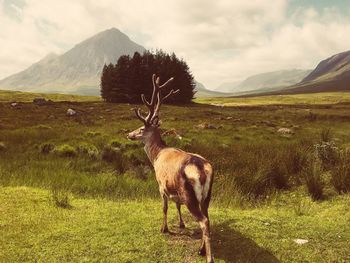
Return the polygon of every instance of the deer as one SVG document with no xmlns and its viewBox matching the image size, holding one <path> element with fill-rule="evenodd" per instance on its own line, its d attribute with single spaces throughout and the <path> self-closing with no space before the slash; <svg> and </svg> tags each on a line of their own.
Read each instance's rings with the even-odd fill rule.
<svg viewBox="0 0 350 263">
<path fill-rule="evenodd" d="M 160 195 L 162 199 L 163 211 L 163 223 L 161 229 L 161 233 L 169 233 L 167 220 L 168 200 L 175 201 L 179 219 L 179 228 L 185 228 L 181 210 L 181 205 L 185 205 L 191 214 L 199 224 L 202 232 L 201 246 L 198 253 L 202 256 L 206 256 L 206 262 L 214 262 L 210 241 L 210 226 L 208 210 L 211 196 L 213 181 L 213 169 L 210 163 L 203 157 L 197 154 L 186 152 L 180 149 L 167 146 L 161 137 L 159 109 L 165 99 L 180 92 L 172 89 L 168 94 L 162 97 L 161 93 L 175 78 L 171 78 L 160 86 L 160 78 L 152 74 L 153 90 L 150 100 L 147 100 L 144 94 L 141 95 L 141 100 L 148 109 L 148 113 L 146 116 L 142 115 L 140 108 L 134 108 L 136 116 L 144 125 L 126 135 L 128 139 L 141 141 L 144 145 L 144 149 L 154 169 L 157 182 L 158 182 Z"/>
</svg>

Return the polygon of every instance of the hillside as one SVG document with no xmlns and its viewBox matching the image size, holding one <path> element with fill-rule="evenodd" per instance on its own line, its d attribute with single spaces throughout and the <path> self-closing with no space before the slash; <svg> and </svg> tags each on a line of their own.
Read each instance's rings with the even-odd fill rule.
<svg viewBox="0 0 350 263">
<path fill-rule="evenodd" d="M 307 75 L 312 71 L 310 70 L 290 69 L 292 70 L 283 70 L 271 72 L 263 73 L 251 76 L 247 78 L 243 81 L 239 83 L 235 82 L 229 83 L 223 83 L 215 90 L 219 91 L 223 91 L 232 93 L 236 93 L 255 92 L 256 90 L 260 91 L 266 89 L 279 89 L 295 84 L 299 82 Z"/>
<path fill-rule="evenodd" d="M 131 40 L 127 35 L 115 28 L 112 28 L 99 33 L 85 40 L 63 54 L 62 55 L 50 54 L 23 71 L 8 77 L 0 81 L 0 89 L 26 91 L 60 93 L 73 93 L 87 95 L 95 95 L 99 94 L 99 81 L 102 69 L 104 64 L 115 63 L 121 55 L 133 55 L 135 51 L 142 53 L 145 49 Z"/>
<path fill-rule="evenodd" d="M 201 97 L 199 98 L 206 97 L 226 97 L 230 95 L 229 93 L 220 92 L 216 91 L 208 90 L 203 84 L 196 81 L 195 82 L 196 86 L 195 90 L 196 89 L 195 97 Z"/>
<path fill-rule="evenodd" d="M 269 91 L 255 92 L 255 94 L 266 95 L 289 94 L 315 93 L 320 92 L 329 92 L 350 91 L 350 51 L 346 51 L 332 56 L 320 62 L 313 71 L 302 80 L 299 84 L 293 85 L 289 87 L 282 90 L 275 91 L 271 90 Z M 254 96 L 254 94 L 249 94 L 249 96 Z"/>
</svg>

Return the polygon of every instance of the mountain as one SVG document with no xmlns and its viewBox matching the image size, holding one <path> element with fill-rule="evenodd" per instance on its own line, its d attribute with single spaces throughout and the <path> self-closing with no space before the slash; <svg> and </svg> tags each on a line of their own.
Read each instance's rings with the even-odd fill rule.
<svg viewBox="0 0 350 263">
<path fill-rule="evenodd" d="M 195 91 L 196 89 L 195 97 L 224 97 L 229 95 L 231 94 L 215 91 L 209 90 L 205 88 L 205 87 L 202 83 L 195 81 Z"/>
<path fill-rule="evenodd" d="M 299 83 L 295 85 L 289 87 L 283 90 L 271 93 L 269 94 L 287 94 L 308 93 L 323 92 L 346 91 L 344 90 L 350 91 L 350 51 L 346 51 L 332 56 L 320 62 L 313 71 L 309 74 Z"/>
<path fill-rule="evenodd" d="M 99 84 L 101 72 L 104 64 L 115 63 L 121 55 L 133 55 L 136 51 L 142 53 L 145 49 L 131 40 L 127 36 L 116 28 L 112 28 L 95 35 L 78 44 L 68 51 L 61 55 L 51 54 L 47 55 L 41 60 L 23 71 L 8 77 L 0 81 L 0 89 L 42 92 L 77 93 L 87 95 L 94 95 L 99 94 Z"/>
<path fill-rule="evenodd" d="M 343 77 L 350 76 L 350 51 L 346 51 L 332 56 L 320 62 L 314 70 L 302 80 L 302 83 L 313 82 L 318 82 L 334 80 L 338 79 L 342 79 Z"/>
<path fill-rule="evenodd" d="M 292 69 L 290 70 L 283 70 L 271 72 L 263 73 L 251 76 L 246 79 L 240 83 L 232 82 L 234 83 L 224 83 L 219 86 L 216 90 L 234 93 L 240 93 L 251 92 L 256 90 L 260 90 L 260 91 L 265 89 L 269 90 L 273 90 L 282 88 L 287 87 L 300 82 L 307 75 L 312 71 L 310 70 Z"/>
</svg>

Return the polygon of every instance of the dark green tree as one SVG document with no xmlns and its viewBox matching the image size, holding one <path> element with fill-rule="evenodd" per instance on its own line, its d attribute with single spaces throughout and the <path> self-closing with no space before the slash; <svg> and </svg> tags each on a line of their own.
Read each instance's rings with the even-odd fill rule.
<svg viewBox="0 0 350 263">
<path fill-rule="evenodd" d="M 161 83 L 174 76 L 174 81 L 170 83 L 166 90 L 162 91 L 164 94 L 168 92 L 172 89 L 179 89 L 180 91 L 177 95 L 170 98 L 165 103 L 181 104 L 190 103 L 193 98 L 195 85 L 193 77 L 188 66 L 184 60 L 178 58 L 174 53 L 170 55 L 158 49 L 156 52 L 145 51 L 142 55 L 137 52 L 135 52 L 132 58 L 129 56 L 121 56 L 115 66 L 105 66 L 102 73 L 101 80 L 101 95 L 104 100 L 110 102 L 116 102 L 141 103 L 140 95 L 144 93 L 147 99 L 152 95 L 153 86 L 151 81 L 153 73 L 161 78 Z"/>
<path fill-rule="evenodd" d="M 106 101 L 109 102 L 110 97 L 111 99 L 112 81 L 112 72 L 114 67 L 113 64 L 108 64 L 110 65 L 104 65 L 102 73 L 100 86 L 101 96 L 105 102 Z"/>
</svg>

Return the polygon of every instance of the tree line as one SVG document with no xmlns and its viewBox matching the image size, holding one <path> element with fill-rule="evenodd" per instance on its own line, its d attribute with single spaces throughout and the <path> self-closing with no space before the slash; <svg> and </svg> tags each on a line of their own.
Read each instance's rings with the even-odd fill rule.
<svg viewBox="0 0 350 263">
<path fill-rule="evenodd" d="M 152 79 L 152 75 L 155 74 L 161 78 L 160 84 L 174 76 L 174 81 L 171 82 L 164 92 L 165 94 L 172 89 L 179 89 L 178 93 L 167 100 L 166 103 L 182 104 L 191 102 L 193 98 L 195 85 L 194 78 L 190 71 L 188 66 L 184 60 L 180 59 L 173 53 L 170 55 L 160 50 L 154 53 L 146 51 L 142 54 L 135 52 L 133 56 L 124 55 L 119 58 L 116 64 L 112 64 L 105 65 L 102 72 L 100 85 L 101 93 L 101 97 L 107 102 L 115 102 L 140 103 L 141 99 L 140 95 L 144 93 L 147 99 L 151 96 L 153 88 Z"/>
</svg>

